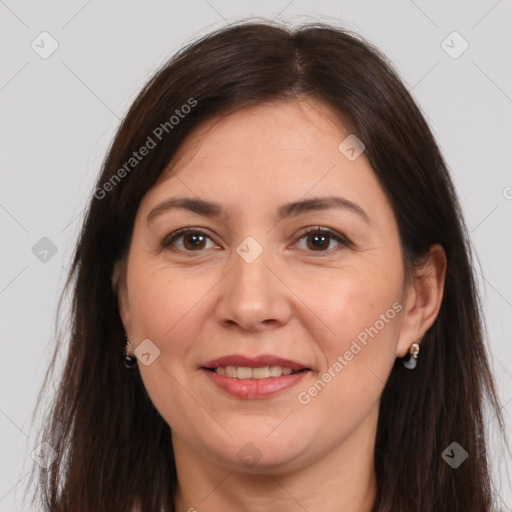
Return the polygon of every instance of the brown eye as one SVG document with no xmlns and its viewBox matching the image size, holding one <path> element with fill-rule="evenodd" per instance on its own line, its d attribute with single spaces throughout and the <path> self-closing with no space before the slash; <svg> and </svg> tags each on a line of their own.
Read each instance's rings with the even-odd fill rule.
<svg viewBox="0 0 512 512">
<path fill-rule="evenodd" d="M 187 249 L 191 249 L 191 250 L 204 248 L 205 241 L 205 237 L 200 234 L 187 234 L 183 236 L 183 246 Z"/>
<path fill-rule="evenodd" d="M 308 235 L 307 239 L 309 240 L 308 247 L 314 250 L 323 249 L 328 249 L 330 243 L 330 239 L 327 235 L 317 233 L 313 235 Z"/>
<path fill-rule="evenodd" d="M 206 244 L 208 240 L 211 240 L 208 234 L 200 230 L 184 229 L 176 232 L 165 238 L 161 245 L 162 248 L 168 248 L 169 246 L 173 246 L 173 248 L 187 252 L 198 252 L 206 248 Z"/>
<path fill-rule="evenodd" d="M 305 232 L 300 236 L 299 240 L 306 239 L 306 246 L 307 250 L 315 252 L 327 252 L 339 249 L 339 247 L 331 248 L 332 240 L 342 246 L 346 247 L 350 244 L 344 237 L 337 233 L 328 229 L 318 227 Z"/>
</svg>

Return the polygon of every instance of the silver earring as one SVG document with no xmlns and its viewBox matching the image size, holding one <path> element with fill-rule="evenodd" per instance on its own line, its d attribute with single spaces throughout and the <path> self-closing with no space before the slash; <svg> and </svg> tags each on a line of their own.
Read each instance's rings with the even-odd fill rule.
<svg viewBox="0 0 512 512">
<path fill-rule="evenodd" d="M 130 355 L 129 350 L 130 343 L 127 338 L 123 353 L 123 362 L 126 368 L 131 369 L 135 368 L 137 365 L 137 358 L 134 356 Z"/>
<path fill-rule="evenodd" d="M 415 368 L 417 363 L 417 359 L 419 352 L 420 346 L 418 342 L 414 342 L 416 343 L 412 343 L 409 349 L 407 359 L 403 360 L 403 362 L 404 366 L 408 369 L 413 369 Z"/>
</svg>

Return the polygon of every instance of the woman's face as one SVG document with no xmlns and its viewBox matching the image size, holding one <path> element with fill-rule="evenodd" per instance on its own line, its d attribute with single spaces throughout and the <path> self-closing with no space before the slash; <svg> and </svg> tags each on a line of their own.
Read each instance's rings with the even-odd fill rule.
<svg viewBox="0 0 512 512">
<path fill-rule="evenodd" d="M 407 316 L 411 288 L 405 283 L 398 228 L 390 205 L 364 155 L 350 139 L 340 146 L 349 134 L 326 107 L 310 99 L 247 107 L 234 114 L 209 121 L 189 137 L 169 166 L 169 172 L 145 195 L 138 211 L 120 293 L 120 312 L 132 348 L 140 358 L 138 366 L 152 402 L 171 428 L 175 450 L 192 453 L 231 470 L 288 470 L 305 466 L 333 451 L 353 449 L 355 442 L 373 442 L 380 395 L 397 356 L 403 356 L 418 334 Z"/>
</svg>

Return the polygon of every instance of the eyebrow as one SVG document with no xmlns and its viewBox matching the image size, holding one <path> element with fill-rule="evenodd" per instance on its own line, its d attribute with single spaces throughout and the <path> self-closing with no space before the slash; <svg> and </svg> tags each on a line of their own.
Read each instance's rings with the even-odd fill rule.
<svg viewBox="0 0 512 512">
<path fill-rule="evenodd" d="M 322 211 L 334 208 L 346 210 L 355 213 L 361 217 L 365 222 L 370 223 L 370 219 L 367 213 L 357 204 L 345 198 L 334 196 L 316 197 L 284 204 L 277 209 L 275 217 L 279 221 L 287 218 L 314 211 Z M 148 215 L 146 221 L 148 223 L 158 216 L 170 210 L 177 209 L 183 209 L 201 215 L 208 217 L 222 216 L 223 212 L 221 205 L 217 203 L 195 198 L 170 198 L 155 206 Z"/>
</svg>

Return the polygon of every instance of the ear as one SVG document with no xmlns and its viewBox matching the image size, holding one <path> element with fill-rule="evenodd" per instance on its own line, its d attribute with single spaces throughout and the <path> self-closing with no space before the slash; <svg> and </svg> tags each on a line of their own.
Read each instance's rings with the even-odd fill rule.
<svg viewBox="0 0 512 512">
<path fill-rule="evenodd" d="M 117 296 L 118 310 L 126 333 L 129 339 L 132 325 L 131 318 L 131 312 L 128 298 L 126 272 L 127 274 L 127 258 L 123 258 L 122 260 L 118 260 L 114 265 L 112 276 L 112 285 L 114 292 Z"/>
<path fill-rule="evenodd" d="M 405 288 L 403 300 L 404 309 L 401 328 L 397 350 L 397 357 L 404 357 L 407 353 L 411 344 L 421 339 L 434 322 L 440 309 L 443 295 L 447 263 L 446 253 L 441 245 L 435 244 L 430 247 L 424 263 L 413 271 L 414 275 L 409 277 L 409 281 Z"/>
</svg>

